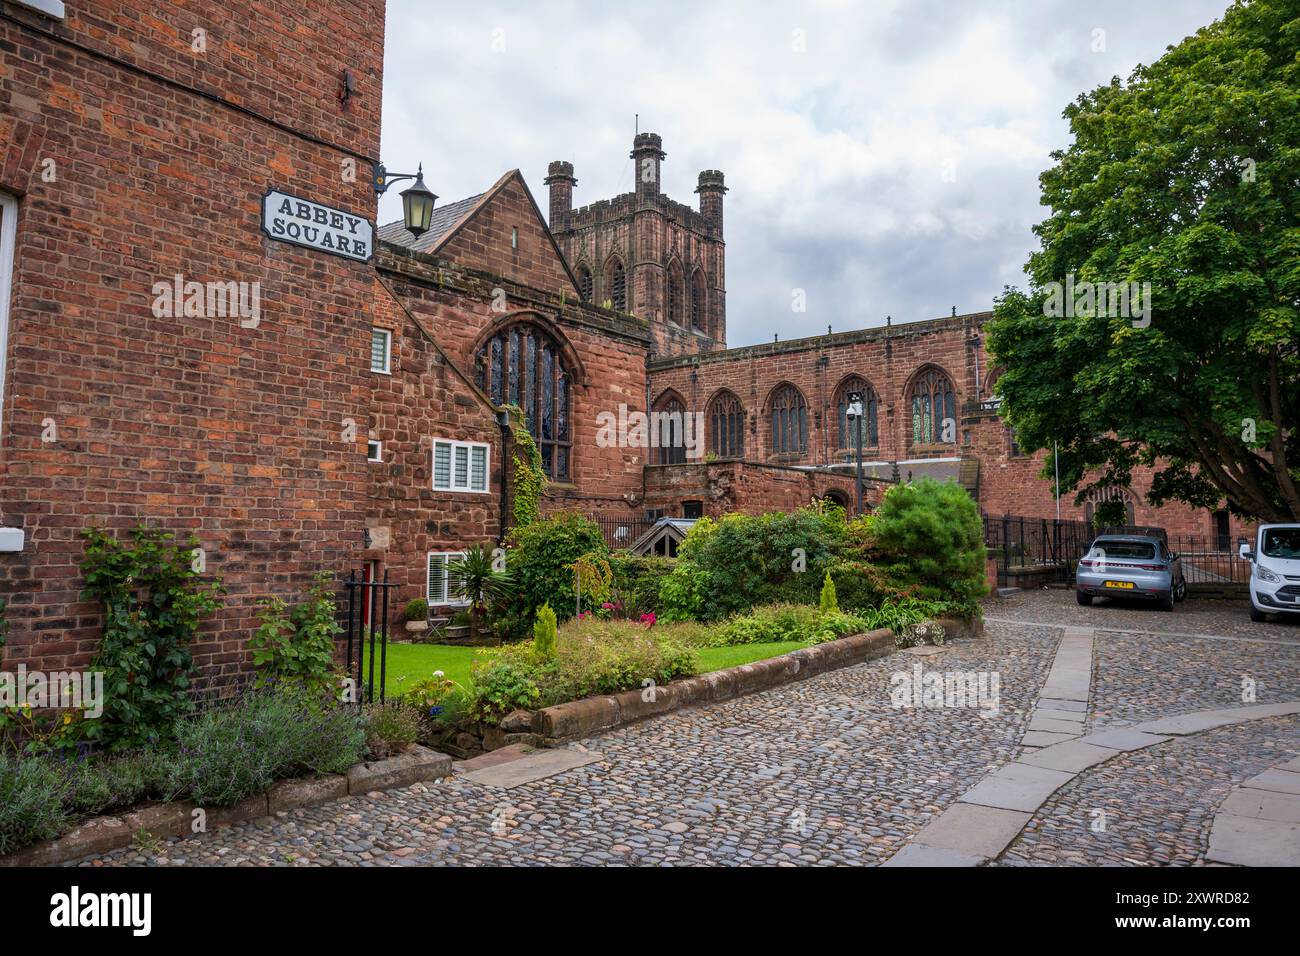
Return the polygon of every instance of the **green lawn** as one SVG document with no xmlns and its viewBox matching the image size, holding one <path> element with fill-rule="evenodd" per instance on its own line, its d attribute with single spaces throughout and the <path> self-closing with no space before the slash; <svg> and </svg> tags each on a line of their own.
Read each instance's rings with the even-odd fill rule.
<svg viewBox="0 0 1300 956">
<path fill-rule="evenodd" d="M 442 670 L 446 677 L 465 687 L 468 682 L 472 663 L 482 652 L 484 648 L 433 644 L 389 644 L 387 652 L 386 677 L 386 691 L 388 695 L 400 694 L 417 681 L 430 677 L 435 670 Z M 803 646 L 801 642 L 786 641 L 732 646 L 702 648 L 698 652 L 703 672 L 713 671 L 783 654 Z M 376 681 L 380 662 L 376 659 Z"/>
</svg>

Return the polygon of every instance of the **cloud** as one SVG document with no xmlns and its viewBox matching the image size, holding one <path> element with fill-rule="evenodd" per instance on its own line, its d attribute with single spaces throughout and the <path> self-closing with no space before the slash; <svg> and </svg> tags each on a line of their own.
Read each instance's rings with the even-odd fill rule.
<svg viewBox="0 0 1300 956">
<path fill-rule="evenodd" d="M 726 201 L 728 341 L 734 345 L 882 323 L 887 313 L 898 323 L 987 308 L 1006 283 L 1022 283 L 1021 267 L 1036 242 L 1030 228 L 1043 217 L 1037 180 L 1052 151 L 1068 143 L 1062 109 L 1081 92 L 1131 70 L 1222 14 L 1228 0 L 1099 0 L 1088 5 L 1066 0 L 922 0 L 771 2 L 612 4 L 595 2 L 435 4 L 413 0 L 388 0 L 382 157 L 391 169 L 404 171 L 422 160 L 430 187 L 446 202 L 481 192 L 509 168 L 520 167 L 544 210 L 546 165 L 556 158 L 575 162 L 578 206 L 632 189 L 629 155 L 635 120 L 665 138 L 664 192 L 692 205 L 698 170 L 722 168 L 730 188 Z M 381 222 L 401 216 L 396 194 L 381 203 Z M 793 288 L 807 290 L 808 312 L 791 313 Z"/>
</svg>

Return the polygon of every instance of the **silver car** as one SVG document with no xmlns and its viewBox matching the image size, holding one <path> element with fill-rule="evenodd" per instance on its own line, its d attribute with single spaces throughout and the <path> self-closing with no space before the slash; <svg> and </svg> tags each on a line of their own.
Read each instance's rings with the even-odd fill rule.
<svg viewBox="0 0 1300 956">
<path fill-rule="evenodd" d="M 1095 596 L 1154 601 L 1163 611 L 1173 611 L 1175 601 L 1181 601 L 1187 593 L 1179 555 L 1170 551 L 1166 537 L 1162 534 L 1104 534 L 1095 539 L 1087 554 L 1079 561 L 1076 573 L 1076 594 L 1079 605 L 1090 605 Z"/>
</svg>

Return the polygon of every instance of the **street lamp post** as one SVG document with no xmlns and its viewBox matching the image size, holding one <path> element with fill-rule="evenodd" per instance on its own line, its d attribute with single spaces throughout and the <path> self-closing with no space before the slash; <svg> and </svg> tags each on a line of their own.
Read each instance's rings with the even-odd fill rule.
<svg viewBox="0 0 1300 956">
<path fill-rule="evenodd" d="M 383 195 L 391 183 L 402 180 L 415 179 L 414 184 L 400 193 L 403 205 L 405 228 L 417 237 L 429 229 L 433 210 L 437 197 L 423 182 L 421 163 L 416 174 L 389 174 L 383 164 L 379 163 L 374 167 L 373 186 L 377 195 Z"/>
<path fill-rule="evenodd" d="M 865 413 L 862 393 L 857 391 L 848 393 L 847 399 L 846 416 L 847 422 L 852 430 L 854 438 L 855 460 L 856 514 L 861 515 L 863 508 L 862 442 L 862 426 Z"/>
</svg>

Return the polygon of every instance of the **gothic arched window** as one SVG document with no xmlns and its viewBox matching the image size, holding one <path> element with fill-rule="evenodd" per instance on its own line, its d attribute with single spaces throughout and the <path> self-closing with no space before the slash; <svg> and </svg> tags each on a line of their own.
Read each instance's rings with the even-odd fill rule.
<svg viewBox="0 0 1300 956">
<path fill-rule="evenodd" d="M 680 326 L 684 325 L 683 308 L 683 282 L 681 264 L 675 259 L 670 263 L 666 273 L 666 296 L 667 316 L 670 321 Z"/>
<path fill-rule="evenodd" d="M 702 270 L 696 269 L 693 275 L 691 285 L 691 324 L 694 329 L 707 333 L 706 292 L 705 279 Z"/>
<path fill-rule="evenodd" d="M 913 445 L 953 444 L 956 440 L 956 421 L 955 398 L 952 384 L 945 374 L 938 369 L 931 367 L 919 374 L 912 384 L 909 401 L 912 418 L 912 441 Z"/>
<path fill-rule="evenodd" d="M 771 453 L 775 455 L 805 455 L 807 448 L 807 404 L 801 392 L 794 385 L 784 384 L 777 389 L 769 403 L 771 428 Z"/>
<path fill-rule="evenodd" d="M 738 398 L 730 391 L 722 391 L 711 402 L 707 417 L 709 428 L 709 451 L 718 458 L 742 458 L 744 453 L 744 428 L 745 420 L 744 411 Z"/>
<path fill-rule="evenodd" d="M 878 446 L 878 416 L 879 402 L 878 395 L 868 382 L 860 376 L 852 375 L 843 381 L 837 390 L 835 401 L 837 412 L 837 430 L 836 434 L 837 448 L 851 452 L 857 448 L 857 441 L 847 415 L 850 394 L 857 392 L 861 394 L 863 399 L 864 419 L 858 419 L 856 423 L 861 432 L 861 445 L 864 449 Z"/>
<path fill-rule="evenodd" d="M 590 269 L 584 265 L 580 265 L 577 271 L 577 277 L 580 296 L 583 302 L 590 302 L 593 294 L 593 277 Z"/>
<path fill-rule="evenodd" d="M 670 393 L 656 403 L 652 420 L 652 439 L 657 445 L 655 460 L 658 465 L 679 464 L 686 462 L 686 449 L 684 431 L 686 412 L 684 404 L 675 394 Z"/>
<path fill-rule="evenodd" d="M 622 261 L 615 257 L 610 260 L 606 267 L 605 286 L 607 297 L 612 304 L 612 308 L 618 311 L 627 312 L 626 275 Z"/>
<path fill-rule="evenodd" d="M 520 322 L 503 329 L 483 344 L 475 358 L 479 385 L 498 405 L 517 405 L 524 411 L 526 424 L 540 451 L 544 470 L 552 480 L 565 481 L 570 475 L 572 441 L 570 418 L 570 375 L 559 346 L 543 329 L 526 322 Z"/>
</svg>

